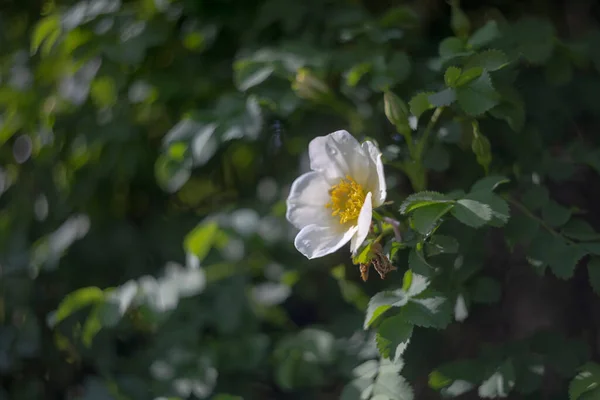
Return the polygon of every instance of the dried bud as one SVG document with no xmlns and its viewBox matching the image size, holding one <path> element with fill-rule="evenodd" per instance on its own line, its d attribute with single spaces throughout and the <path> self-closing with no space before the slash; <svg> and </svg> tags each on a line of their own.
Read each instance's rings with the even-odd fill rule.
<svg viewBox="0 0 600 400">
<path fill-rule="evenodd" d="M 380 275 L 381 279 L 385 279 L 387 273 L 398 269 L 392 265 L 392 264 L 388 257 L 384 254 L 383 249 L 380 243 L 376 242 L 371 245 L 370 251 L 372 259 L 367 263 L 360 263 L 360 271 L 362 280 L 366 282 L 368 278 L 369 274 L 369 269 L 371 262 L 376 272 Z"/>
<path fill-rule="evenodd" d="M 360 264 L 360 270 L 361 278 L 365 283 L 368 279 L 370 266 L 370 264 L 366 263 L 368 264 Z"/>
</svg>

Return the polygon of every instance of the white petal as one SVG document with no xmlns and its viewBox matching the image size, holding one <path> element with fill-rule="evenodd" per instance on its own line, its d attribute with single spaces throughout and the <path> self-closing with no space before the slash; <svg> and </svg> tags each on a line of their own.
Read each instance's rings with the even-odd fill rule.
<svg viewBox="0 0 600 400">
<path fill-rule="evenodd" d="M 323 225 L 328 223 L 331 219 L 331 211 L 324 206 L 330 201 L 329 190 L 331 186 L 327 182 L 321 174 L 317 172 L 309 172 L 298 177 L 292 184 L 287 200 L 287 206 L 286 217 L 296 228 L 301 229 L 308 225 L 314 224 Z"/>
<path fill-rule="evenodd" d="M 358 142 L 351 134 L 344 130 L 339 130 L 328 135 L 314 138 L 309 145 L 310 166 L 312 170 L 321 172 L 332 185 L 349 174 L 356 182 L 360 183 L 367 179 L 369 171 L 369 157 Z"/>
<path fill-rule="evenodd" d="M 377 207 L 384 203 L 387 195 L 387 191 L 381 152 L 379 150 L 371 141 L 367 141 L 362 144 L 363 149 L 369 156 L 370 160 L 369 171 L 370 171 L 368 180 L 370 186 L 374 192 L 373 206 Z"/>
<path fill-rule="evenodd" d="M 371 224 L 372 218 L 372 194 L 373 193 L 369 192 L 366 197 L 360 212 L 357 223 L 357 230 L 356 234 L 352 237 L 351 246 L 351 252 L 355 254 L 366 238 L 369 232 Z"/>
<path fill-rule="evenodd" d="M 326 227 L 314 225 L 308 225 L 301 230 L 296 237 L 294 243 L 296 248 L 309 259 L 318 258 L 333 253 L 346 244 L 356 232 L 358 228 L 355 226 L 346 231 L 339 231 L 331 227 Z"/>
</svg>

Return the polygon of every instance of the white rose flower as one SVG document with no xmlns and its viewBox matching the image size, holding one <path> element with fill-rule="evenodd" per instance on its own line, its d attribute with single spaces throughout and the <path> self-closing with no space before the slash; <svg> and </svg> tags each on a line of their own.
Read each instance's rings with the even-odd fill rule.
<svg viewBox="0 0 600 400">
<path fill-rule="evenodd" d="M 351 134 L 341 129 L 326 136 L 317 137 L 309 143 L 310 172 L 303 174 L 293 182 L 287 201 L 287 209 L 286 218 L 300 231 L 295 238 L 295 247 L 309 259 L 321 257 L 334 252 L 351 240 L 351 250 L 354 255 L 369 233 L 372 217 L 372 210 L 385 202 L 386 196 L 386 188 L 381 153 L 372 142 L 366 141 L 361 145 Z"/>
</svg>

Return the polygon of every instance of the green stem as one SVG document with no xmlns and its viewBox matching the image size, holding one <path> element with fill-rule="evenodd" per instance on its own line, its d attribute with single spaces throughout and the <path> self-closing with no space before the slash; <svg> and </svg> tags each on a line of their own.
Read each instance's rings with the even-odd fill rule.
<svg viewBox="0 0 600 400">
<path fill-rule="evenodd" d="M 409 149 L 411 160 L 400 164 L 400 168 L 405 172 L 409 179 L 413 188 L 417 192 L 427 189 L 427 174 L 423 164 L 423 157 L 430 135 L 440 116 L 443 111 L 443 107 L 436 108 L 427 125 L 422 135 L 414 148 L 411 139 L 409 142 Z"/>
<path fill-rule="evenodd" d="M 536 221 L 545 229 L 554 236 L 561 238 L 570 244 L 576 244 L 573 241 L 565 237 L 560 233 L 547 224 L 544 220 L 537 216 L 524 205 L 518 201 L 507 195 L 502 196 L 510 203 L 513 205 L 528 217 Z"/>
<path fill-rule="evenodd" d="M 400 229 L 400 223 L 398 220 L 388 217 L 384 217 L 383 221 L 391 225 L 396 239 L 400 244 L 402 241 L 402 237 L 399 227 Z"/>
<path fill-rule="evenodd" d="M 414 144 L 412 140 L 412 134 L 410 130 L 408 130 L 404 133 L 397 129 L 397 132 L 404 136 L 405 140 L 406 143 L 409 150 L 409 154 L 411 155 L 411 159 L 415 154 L 415 149 Z"/>
<path fill-rule="evenodd" d="M 422 136 L 417 145 L 415 157 L 413 157 L 414 160 L 420 162 L 422 161 L 423 153 L 426 148 L 427 142 L 431 133 L 433 129 L 444 109 L 444 107 L 438 107 L 434 112 Z"/>
</svg>

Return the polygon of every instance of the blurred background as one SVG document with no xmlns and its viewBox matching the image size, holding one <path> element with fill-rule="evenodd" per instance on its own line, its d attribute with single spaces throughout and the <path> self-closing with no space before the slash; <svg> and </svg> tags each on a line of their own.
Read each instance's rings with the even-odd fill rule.
<svg viewBox="0 0 600 400">
<path fill-rule="evenodd" d="M 403 140 L 383 115 L 383 90 L 390 87 L 407 102 L 417 91 L 435 90 L 441 75 L 439 43 L 452 34 L 451 4 L 439 0 L 122 0 L 42 1 L 0 1 L 0 400 L 338 399 L 355 365 L 378 356 L 372 333 L 361 329 L 368 298 L 385 287 L 401 284 L 401 274 L 390 274 L 385 282 L 373 275 L 363 284 L 347 250 L 310 262 L 294 249 L 295 229 L 285 220 L 285 201 L 292 180 L 309 168 L 306 152 L 310 139 L 346 128 L 359 139 L 376 141 L 389 164 L 386 167 L 389 198 L 397 203 L 414 190 L 393 162 L 404 154 Z M 526 169 L 577 136 L 592 140 L 600 113 L 600 8 L 595 1 L 462 1 L 474 29 L 493 19 L 504 25 L 525 16 L 540 16 L 550 22 L 527 33 L 533 37 L 530 49 L 554 46 L 555 34 L 590 47 L 585 59 L 591 67 L 579 73 L 576 44 L 567 48 L 573 52 L 549 65 L 532 67 L 519 80 L 527 115 L 517 111 L 511 123 L 536 127 L 527 133 L 504 135 L 506 122 L 488 124 L 494 154 L 501 170 Z M 487 305 L 478 317 L 475 309 L 470 328 L 451 326 L 445 331 L 419 329 L 406 353 L 404 375 L 414 386 L 416 399 L 439 399 L 439 394 L 426 386 L 429 373 L 438 363 L 473 352 L 479 343 L 527 336 L 542 325 L 561 332 L 581 327 L 566 317 L 589 319 L 546 299 L 569 292 L 577 283 L 537 281 L 535 273 L 503 294 L 503 302 Z M 430 186 L 443 192 L 470 184 L 482 174 L 458 121 L 443 121 L 424 162 L 430 172 Z M 588 175 L 567 188 L 558 189 L 567 199 L 598 199 L 597 175 Z M 495 239 L 487 265 L 498 282 L 506 278 L 507 265 L 516 262 Z M 499 283 L 473 289 L 484 291 L 482 304 L 500 301 Z M 582 359 L 575 357 L 582 344 L 574 343 L 567 354 L 575 368 Z M 522 301 L 536 288 L 535 302 Z"/>
</svg>

